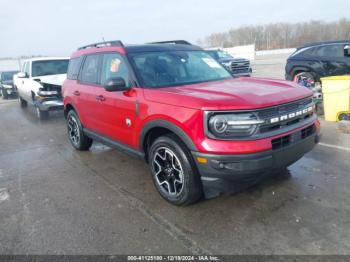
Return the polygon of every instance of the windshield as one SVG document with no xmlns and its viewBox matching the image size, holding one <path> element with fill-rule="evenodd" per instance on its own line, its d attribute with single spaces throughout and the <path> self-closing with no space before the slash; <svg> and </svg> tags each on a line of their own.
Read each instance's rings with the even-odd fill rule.
<svg viewBox="0 0 350 262">
<path fill-rule="evenodd" d="M 230 54 L 224 51 L 220 50 L 215 50 L 211 51 L 208 51 L 208 52 L 212 57 L 216 59 L 229 58 L 233 58 Z"/>
<path fill-rule="evenodd" d="M 44 61 L 34 61 L 32 64 L 32 77 L 49 75 L 62 74 L 66 74 L 68 66 L 69 60 L 46 60 Z"/>
<path fill-rule="evenodd" d="M 17 73 L 17 71 L 14 71 L 10 72 L 3 72 L 1 75 L 1 80 L 4 81 L 11 81 L 13 79 L 13 75 Z"/>
<path fill-rule="evenodd" d="M 221 58 L 232 58 L 232 56 L 228 53 L 224 51 L 219 50 L 221 51 L 217 51 L 218 57 Z"/>
<path fill-rule="evenodd" d="M 148 87 L 160 87 L 175 86 L 196 83 L 220 80 L 230 78 L 232 77 L 229 72 L 225 69 L 204 51 L 175 51 L 171 52 L 152 52 L 138 53 L 131 55 L 131 59 L 136 69 L 138 76 L 142 80 L 144 85 Z"/>
</svg>

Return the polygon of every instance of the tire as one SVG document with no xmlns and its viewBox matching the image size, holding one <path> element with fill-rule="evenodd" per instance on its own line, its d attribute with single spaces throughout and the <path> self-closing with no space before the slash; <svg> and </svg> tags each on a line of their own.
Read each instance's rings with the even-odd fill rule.
<svg viewBox="0 0 350 262">
<path fill-rule="evenodd" d="M 27 101 L 23 99 L 23 98 L 18 95 L 18 100 L 21 108 L 26 108 L 28 105 Z"/>
<path fill-rule="evenodd" d="M 8 98 L 8 94 L 7 93 L 4 89 L 3 87 L 1 90 L 1 93 L 4 100 L 7 100 Z"/>
<path fill-rule="evenodd" d="M 70 110 L 67 115 L 67 127 L 68 137 L 73 147 L 77 150 L 81 151 L 85 151 L 89 150 L 93 142 L 93 140 L 84 134 L 82 126 L 80 120 L 78 116 L 74 110 Z"/>
<path fill-rule="evenodd" d="M 198 201 L 202 197 L 203 193 L 202 184 L 196 167 L 189 151 L 180 139 L 174 135 L 170 134 L 158 138 L 153 142 L 148 152 L 149 160 L 148 158 L 154 184 L 156 188 L 162 197 L 169 202 L 175 205 L 184 206 L 189 205 Z"/>
<path fill-rule="evenodd" d="M 36 106 L 36 110 L 37 116 L 40 120 L 47 120 L 49 117 L 49 111 L 45 111 L 40 109 L 40 108 Z"/>
<path fill-rule="evenodd" d="M 302 85 L 309 88 L 313 87 L 311 86 L 307 86 L 307 84 L 305 84 L 309 81 L 313 83 L 313 86 L 316 81 L 316 77 L 314 73 L 310 72 L 300 72 L 296 74 L 295 73 L 294 80 L 295 82 L 299 83 L 301 79 L 303 79 L 305 80 L 301 82 L 305 83 Z"/>
</svg>

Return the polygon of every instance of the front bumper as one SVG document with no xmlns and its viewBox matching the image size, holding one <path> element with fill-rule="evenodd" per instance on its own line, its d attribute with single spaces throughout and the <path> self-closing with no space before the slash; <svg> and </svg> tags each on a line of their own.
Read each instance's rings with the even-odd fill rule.
<svg viewBox="0 0 350 262">
<path fill-rule="evenodd" d="M 252 68 L 250 67 L 249 66 L 248 70 L 230 70 L 232 75 L 237 77 L 246 76 L 251 76 L 252 74 Z"/>
<path fill-rule="evenodd" d="M 7 93 L 7 95 L 17 94 L 17 89 L 16 91 L 15 87 L 11 86 L 2 86 L 3 91 Z"/>
<path fill-rule="evenodd" d="M 52 97 L 42 98 L 44 97 L 37 97 L 35 100 L 35 104 L 40 110 L 45 111 L 49 111 L 62 110 L 64 107 L 63 99 L 62 98 Z"/>
<path fill-rule="evenodd" d="M 289 143 L 279 148 L 252 154 L 236 155 L 206 154 L 198 152 L 192 152 L 194 159 L 197 160 L 198 157 L 207 159 L 207 163 L 199 163 L 196 161 L 197 167 L 202 179 L 202 181 L 213 182 L 219 179 L 232 180 L 238 180 L 246 178 L 251 179 L 257 178 L 267 173 L 271 173 L 275 171 L 283 169 L 297 161 L 306 153 L 312 150 L 316 143 L 318 143 L 319 137 L 317 130 L 313 133 L 308 135 L 307 137 L 303 137 L 303 129 L 290 135 Z"/>
</svg>

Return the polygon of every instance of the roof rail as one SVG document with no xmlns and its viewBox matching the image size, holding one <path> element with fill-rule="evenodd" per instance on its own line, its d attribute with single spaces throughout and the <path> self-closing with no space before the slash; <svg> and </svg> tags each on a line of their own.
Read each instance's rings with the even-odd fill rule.
<svg viewBox="0 0 350 262">
<path fill-rule="evenodd" d="M 181 44 L 188 45 L 192 45 L 191 43 L 185 40 L 169 40 L 171 41 L 166 41 L 154 42 L 148 43 L 151 44 Z"/>
<path fill-rule="evenodd" d="M 315 46 L 331 44 L 336 44 L 349 43 L 350 41 L 350 40 L 335 40 L 333 41 L 328 41 L 314 42 L 310 42 L 303 45 L 297 48 L 297 49 L 301 49 L 302 48 Z"/>
<path fill-rule="evenodd" d="M 124 47 L 123 43 L 121 42 L 123 41 L 118 40 L 114 40 L 112 41 L 107 41 L 91 44 L 78 48 L 78 50 L 82 50 L 83 49 L 95 47 L 99 48 L 100 47 L 111 46 L 115 46 Z"/>
</svg>

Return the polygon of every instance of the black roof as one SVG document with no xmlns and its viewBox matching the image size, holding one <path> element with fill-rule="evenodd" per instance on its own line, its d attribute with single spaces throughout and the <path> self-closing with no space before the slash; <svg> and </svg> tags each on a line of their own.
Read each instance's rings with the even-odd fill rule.
<svg viewBox="0 0 350 262">
<path fill-rule="evenodd" d="M 298 47 L 298 49 L 304 48 L 307 47 L 318 46 L 322 45 L 335 44 L 349 44 L 350 42 L 350 40 L 338 40 L 336 41 L 326 41 L 320 42 L 308 43 L 302 46 Z"/>
<path fill-rule="evenodd" d="M 127 45 L 124 47 L 128 53 L 149 52 L 174 51 L 199 51 L 204 49 L 194 45 L 182 44 L 144 44 L 142 45 Z"/>
</svg>

